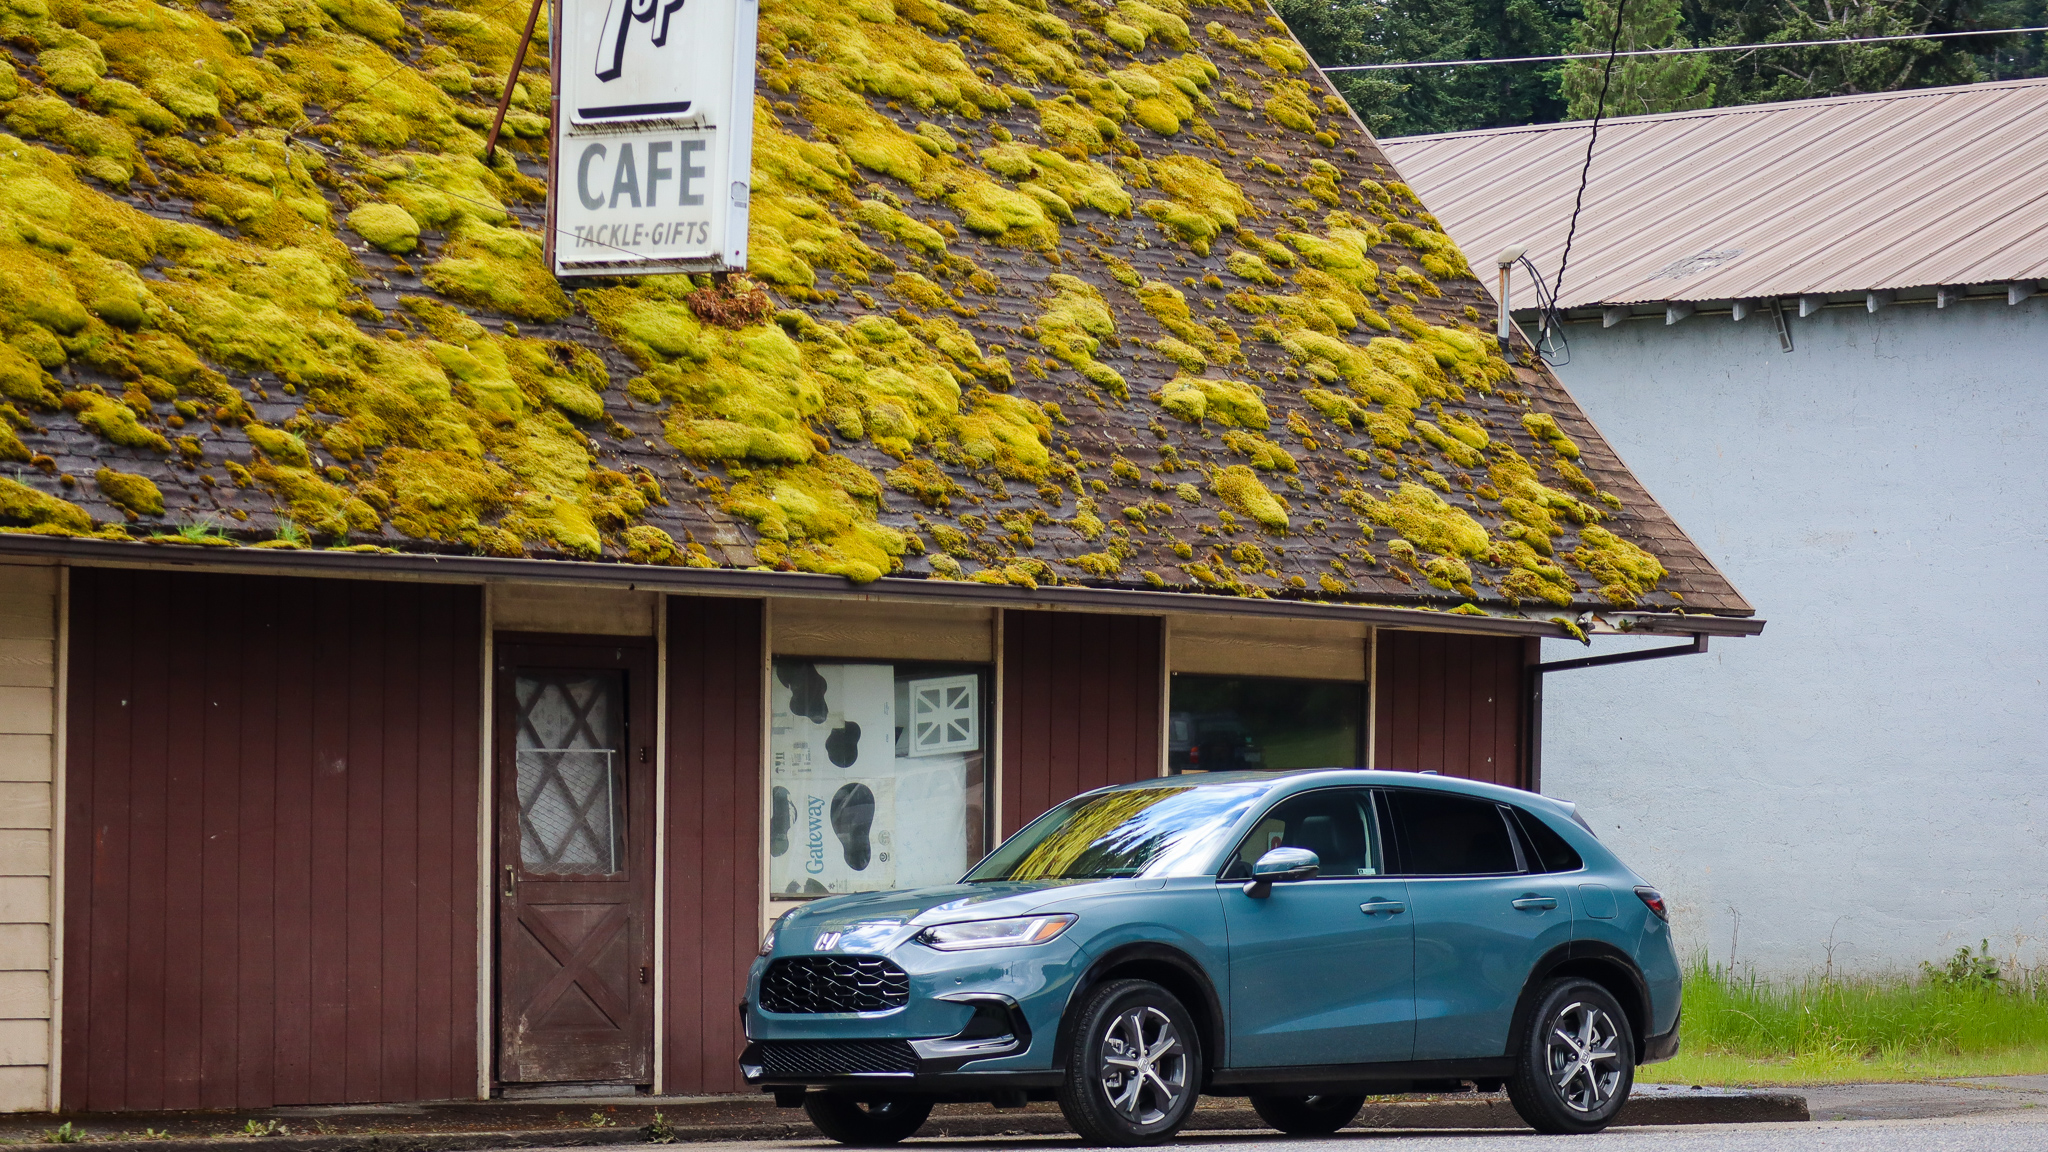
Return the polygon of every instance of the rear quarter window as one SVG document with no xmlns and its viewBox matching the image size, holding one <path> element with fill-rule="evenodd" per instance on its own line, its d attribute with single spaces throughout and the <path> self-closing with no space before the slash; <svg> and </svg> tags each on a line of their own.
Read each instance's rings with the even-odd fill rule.
<svg viewBox="0 0 2048 1152">
<path fill-rule="evenodd" d="M 1564 838 L 1541 818 L 1520 809 L 1514 809 L 1516 821 L 1525 838 L 1525 848 L 1530 856 L 1530 864 L 1533 870 L 1548 873 L 1576 871 L 1585 865 L 1581 856 Z"/>
</svg>

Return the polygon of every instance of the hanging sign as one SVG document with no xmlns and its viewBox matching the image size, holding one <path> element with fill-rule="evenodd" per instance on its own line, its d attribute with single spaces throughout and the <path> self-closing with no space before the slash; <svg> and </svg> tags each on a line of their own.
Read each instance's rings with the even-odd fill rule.
<svg viewBox="0 0 2048 1152">
<path fill-rule="evenodd" d="M 555 7 L 554 52 L 555 108 L 551 161 L 549 248 L 553 272 L 562 276 L 742 270 L 745 263 L 758 0 L 561 0 Z"/>
</svg>

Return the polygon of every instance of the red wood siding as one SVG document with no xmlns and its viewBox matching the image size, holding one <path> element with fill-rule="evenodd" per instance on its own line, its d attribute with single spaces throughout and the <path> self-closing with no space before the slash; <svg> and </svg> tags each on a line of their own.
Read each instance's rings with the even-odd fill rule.
<svg viewBox="0 0 2048 1152">
<path fill-rule="evenodd" d="M 1075 794 L 1105 785 L 1157 776 L 1160 770 L 1161 691 L 1164 654 L 1162 621 L 1152 617 L 1006 610 L 1003 617 L 1002 836 L 1006 837 L 1043 812 Z"/>
<path fill-rule="evenodd" d="M 736 1063 L 744 1044 L 737 1008 L 761 933 L 760 870 L 762 741 L 763 604 L 756 600 L 677 597 L 669 599 L 666 831 L 666 937 L 663 1092 L 689 1094 L 744 1091 Z"/>
<path fill-rule="evenodd" d="M 480 594 L 474 587 L 87 569 L 72 574 L 62 1101 L 67 1110 L 246 1108 L 291 1104 L 428 1100 L 473 1096 L 476 1073 L 476 874 L 481 665 Z"/>
<path fill-rule="evenodd" d="M 1433 769 L 1443 774 L 1522 787 L 1527 779 L 1525 756 L 1527 726 L 1526 667 L 1534 661 L 1536 641 L 1513 637 L 1470 636 L 1424 632 L 1380 631 L 1374 689 L 1377 694 L 1376 767 L 1412 771 Z"/>
</svg>

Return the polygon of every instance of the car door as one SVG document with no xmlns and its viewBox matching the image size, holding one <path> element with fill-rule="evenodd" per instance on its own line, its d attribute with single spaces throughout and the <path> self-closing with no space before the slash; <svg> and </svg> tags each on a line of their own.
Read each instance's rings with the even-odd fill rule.
<svg viewBox="0 0 2048 1152">
<path fill-rule="evenodd" d="M 1349 1064 L 1409 1059 L 1413 1043 L 1412 941 L 1405 883 L 1385 876 L 1382 839 L 1370 793 L 1363 789 L 1322 789 L 1280 800 L 1241 844 L 1220 880 L 1229 948 L 1231 1065 L 1237 1067 Z M 1303 847 L 1318 855 L 1320 874 L 1312 879 L 1272 884 L 1262 897 L 1244 891 L 1253 861 L 1274 847 Z"/>
<path fill-rule="evenodd" d="M 1500 1056 L 1506 1053 L 1511 1016 L 1532 967 L 1545 952 L 1572 939 L 1572 908 L 1570 887 L 1557 878 L 1530 871 L 1508 810 L 1489 799 L 1436 790 L 1392 789 L 1384 793 L 1394 830 L 1399 872 L 1406 878 L 1415 943 L 1416 1033 L 1415 1060 Z"/>
</svg>

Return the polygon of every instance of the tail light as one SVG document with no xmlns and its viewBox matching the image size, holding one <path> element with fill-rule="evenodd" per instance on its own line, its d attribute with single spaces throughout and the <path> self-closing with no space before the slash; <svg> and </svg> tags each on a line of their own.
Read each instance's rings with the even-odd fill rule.
<svg viewBox="0 0 2048 1152">
<path fill-rule="evenodd" d="M 1668 922 L 1669 918 L 1668 911 L 1665 900 L 1659 892 L 1653 888 L 1643 886 L 1635 887 L 1635 892 L 1649 910 L 1661 920 Z"/>
</svg>

